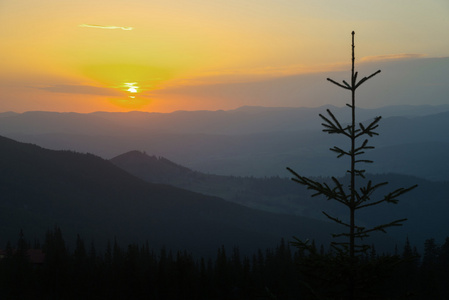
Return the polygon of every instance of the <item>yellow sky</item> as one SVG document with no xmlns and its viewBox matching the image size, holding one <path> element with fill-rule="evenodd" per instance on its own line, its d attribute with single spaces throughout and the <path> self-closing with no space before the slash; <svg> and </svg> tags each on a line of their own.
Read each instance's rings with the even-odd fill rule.
<svg viewBox="0 0 449 300">
<path fill-rule="evenodd" d="M 449 57 L 449 41 L 446 37 L 449 30 L 449 2 L 445 0 L 368 0 L 364 1 L 338 0 L 167 0 L 163 1 L 141 0 L 64 0 L 0 0 L 1 57 L 0 64 L 0 111 L 21 111 L 38 110 L 89 112 L 98 110 L 111 111 L 143 110 L 165 112 L 180 109 L 225 109 L 232 108 L 219 100 L 183 96 L 179 91 L 181 86 L 202 85 L 235 82 L 250 82 L 272 77 L 339 69 L 349 62 L 350 31 L 356 30 L 357 54 L 362 57 L 399 59 L 404 56 Z"/>
</svg>

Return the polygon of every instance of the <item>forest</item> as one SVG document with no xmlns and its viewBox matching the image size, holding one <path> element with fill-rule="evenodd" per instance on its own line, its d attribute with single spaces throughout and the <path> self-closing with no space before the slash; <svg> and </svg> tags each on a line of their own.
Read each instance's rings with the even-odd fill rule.
<svg viewBox="0 0 449 300">
<path fill-rule="evenodd" d="M 198 257 L 186 251 L 174 251 L 165 248 L 153 249 L 149 243 L 121 245 L 118 241 L 108 241 L 105 250 L 98 250 L 94 242 L 86 242 L 81 236 L 77 235 L 74 249 L 69 249 L 58 226 L 46 232 L 44 243 L 27 241 L 21 231 L 16 244 L 9 243 L 0 256 L 0 295 L 2 299 L 280 299 L 315 299 L 319 293 L 322 300 L 331 295 L 335 299 L 344 284 L 344 269 L 335 264 L 336 253 L 322 245 L 313 245 L 318 253 L 307 253 L 291 245 L 289 241 L 282 240 L 271 248 L 257 250 L 251 255 L 242 255 L 237 247 L 228 250 L 223 246 L 217 249 L 215 257 Z M 418 253 L 417 247 L 411 245 L 407 238 L 402 248 L 397 246 L 389 253 L 377 253 L 374 246 L 365 256 L 359 258 L 358 264 L 363 267 L 363 277 L 359 287 L 363 293 L 359 299 L 449 299 L 449 237 L 441 245 L 432 238 L 426 239 L 423 253 Z M 36 253 L 43 254 L 40 259 Z"/>
</svg>

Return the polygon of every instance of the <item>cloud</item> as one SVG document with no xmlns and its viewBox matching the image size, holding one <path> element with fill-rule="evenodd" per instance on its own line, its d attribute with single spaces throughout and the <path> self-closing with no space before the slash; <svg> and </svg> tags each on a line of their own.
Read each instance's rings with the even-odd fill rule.
<svg viewBox="0 0 449 300">
<path fill-rule="evenodd" d="M 276 67 L 272 66 L 257 68 L 233 69 L 226 69 L 204 72 L 192 77 L 185 77 L 181 79 L 167 81 L 160 84 L 159 87 L 160 89 L 207 85 L 242 83 L 257 82 L 290 76 L 310 74 L 316 74 L 326 72 L 331 72 L 344 70 L 348 67 L 348 63 L 334 63 L 332 64 L 321 64 L 312 66 L 308 65 L 292 65 Z"/>
<path fill-rule="evenodd" d="M 46 91 L 54 93 L 79 94 L 97 95 L 106 96 L 123 96 L 123 92 L 113 89 L 93 86 L 83 85 L 56 85 L 52 86 L 40 87 L 35 87 L 35 88 Z"/>
<path fill-rule="evenodd" d="M 133 30 L 133 27 L 129 27 L 113 26 L 96 25 L 90 24 L 82 24 L 78 26 L 81 27 L 93 28 L 106 29 L 121 29 L 127 31 Z"/>
<path fill-rule="evenodd" d="M 362 62 L 387 61 L 385 60 L 397 60 L 412 59 L 421 58 L 426 56 L 425 54 L 407 53 L 401 53 L 399 54 L 392 54 L 373 56 L 369 56 L 363 57 L 359 60 Z"/>
</svg>

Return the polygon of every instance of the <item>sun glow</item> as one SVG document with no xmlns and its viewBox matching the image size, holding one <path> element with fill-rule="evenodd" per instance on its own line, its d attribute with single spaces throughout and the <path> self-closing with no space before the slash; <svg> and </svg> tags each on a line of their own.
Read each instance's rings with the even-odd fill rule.
<svg viewBox="0 0 449 300">
<path fill-rule="evenodd" d="M 399 1 L 377 0 L 375 5 L 369 1 L 244 1 L 234 0 L 156 1 L 134 0 L 125 1 L 87 0 L 42 0 L 0 1 L 0 27 L 11 29 L 2 31 L 1 53 L 6 59 L 0 60 L 0 111 L 53 110 L 87 112 L 99 110 L 110 111 L 136 109 L 162 112 L 197 109 L 229 109 L 244 105 L 268 105 L 261 102 L 260 94 L 279 106 L 292 105 L 289 98 L 279 94 L 281 78 L 272 85 L 262 84 L 263 88 L 255 88 L 256 82 L 314 72 L 332 72 L 349 63 L 344 57 L 347 53 L 346 37 L 353 30 L 359 34 L 360 55 L 366 63 L 380 60 L 385 63 L 397 59 L 448 56 L 449 39 L 436 39 L 447 32 L 448 0 L 423 1 L 416 5 L 402 6 Z M 294 105 L 308 105 L 305 96 Z M 349 5 L 354 9 L 344 10 Z"/>
<path fill-rule="evenodd" d="M 142 89 L 141 83 L 137 82 L 126 82 L 114 87 L 126 93 L 128 97 L 119 97 L 109 98 L 109 102 L 113 104 L 114 106 L 119 107 L 125 111 L 132 110 L 140 110 L 145 108 L 151 103 L 151 99 L 141 94 L 145 90 L 145 84 Z"/>
</svg>

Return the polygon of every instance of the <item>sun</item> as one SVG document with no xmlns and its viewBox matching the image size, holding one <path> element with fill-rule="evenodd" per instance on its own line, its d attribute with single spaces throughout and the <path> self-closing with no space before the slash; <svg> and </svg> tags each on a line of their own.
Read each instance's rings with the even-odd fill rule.
<svg viewBox="0 0 449 300">
<path fill-rule="evenodd" d="M 137 93 L 137 89 L 135 87 L 131 87 L 126 91 L 128 91 L 132 93 Z"/>
<path fill-rule="evenodd" d="M 110 102 L 116 106 L 118 106 L 126 110 L 132 110 L 141 109 L 149 104 L 151 100 L 138 95 L 144 91 L 141 87 L 137 81 L 135 82 L 125 82 L 116 87 L 121 90 L 127 92 L 127 97 L 116 98 L 110 99 Z"/>
<path fill-rule="evenodd" d="M 136 95 L 139 91 L 139 87 L 137 82 L 130 82 L 128 83 L 124 83 L 124 88 L 125 86 L 126 91 L 130 93 L 128 96 L 129 98 L 134 99 L 135 99 L 135 93 Z"/>
<path fill-rule="evenodd" d="M 124 83 L 125 88 L 127 88 L 127 91 L 131 93 L 138 93 L 139 86 L 137 84 L 139 83 L 135 82 L 131 82 L 129 83 Z"/>
</svg>

